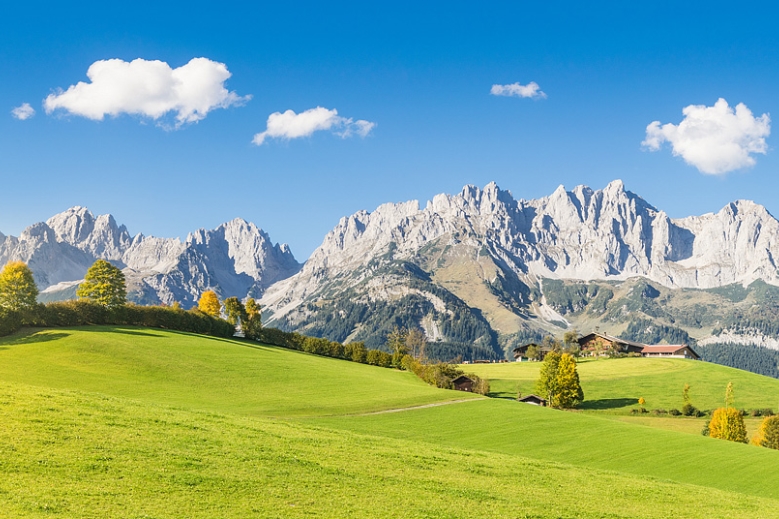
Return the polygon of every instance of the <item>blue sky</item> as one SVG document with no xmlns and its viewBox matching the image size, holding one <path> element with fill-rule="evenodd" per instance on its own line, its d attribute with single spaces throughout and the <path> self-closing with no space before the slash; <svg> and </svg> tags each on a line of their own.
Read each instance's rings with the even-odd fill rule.
<svg viewBox="0 0 779 519">
<path fill-rule="evenodd" d="M 562 183 L 569 189 L 581 183 L 599 189 L 615 178 L 673 217 L 715 211 L 736 198 L 753 199 L 779 215 L 776 147 L 763 114 L 779 114 L 779 33 L 774 29 L 778 11 L 766 3 L 653 3 L 511 2 L 474 3 L 368 2 L 317 5 L 304 2 L 268 3 L 136 3 L 131 5 L 29 3 L 0 7 L 0 171 L 1 187 L 0 232 L 16 235 L 25 227 L 74 205 L 88 206 L 95 214 L 110 212 L 133 233 L 184 237 L 191 229 L 210 228 L 238 216 L 257 223 L 276 241 L 288 242 L 300 261 L 306 258 L 340 217 L 387 202 L 428 199 L 440 192 L 457 192 L 466 184 L 484 185 L 493 180 L 519 198 L 546 196 Z M 47 115 L 43 100 L 83 81 L 91 64 L 103 60 L 159 60 L 176 69 L 199 57 L 225 65 L 231 75 L 223 87 L 250 100 L 210 110 L 201 120 L 177 126 L 174 110 L 157 120 L 148 116 L 121 114 L 96 121 L 61 107 Z M 755 165 L 709 175 L 682 157 L 710 149 L 671 130 L 662 134 L 658 152 L 641 145 L 653 120 L 682 127 L 682 109 L 693 104 L 712 108 L 721 97 L 733 108 L 741 102 L 753 113 L 752 135 L 739 135 Z M 299 138 L 267 137 L 259 147 L 251 141 L 266 128 L 270 114 L 292 110 L 297 114 L 318 107 L 339 112 L 331 127 Z M 491 86 L 536 82 L 547 97 L 539 99 L 490 95 Z M 10 111 L 29 102 L 36 115 L 20 121 Z M 353 125 L 360 119 L 375 124 L 363 138 Z M 689 149 L 674 157 L 672 146 Z M 347 138 L 335 134 L 352 128 Z"/>
</svg>

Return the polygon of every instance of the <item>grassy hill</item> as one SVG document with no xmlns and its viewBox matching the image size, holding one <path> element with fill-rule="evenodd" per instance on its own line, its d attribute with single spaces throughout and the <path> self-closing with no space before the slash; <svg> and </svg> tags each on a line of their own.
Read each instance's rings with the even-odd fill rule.
<svg viewBox="0 0 779 519">
<path fill-rule="evenodd" d="M 779 517 L 779 452 L 616 421 L 613 408 L 574 413 L 532 407 L 503 399 L 483 399 L 397 412 L 382 411 L 469 399 L 470 395 L 427 387 L 411 374 L 235 340 L 223 340 L 180 333 L 137 328 L 99 327 L 29 331 L 0 341 L 0 509 L 13 517 L 120 517 L 124 518 L 213 517 L 523 517 L 527 518 L 664 517 Z M 708 379 L 715 388 L 721 380 L 702 363 L 692 363 L 689 371 L 658 363 L 656 371 L 641 372 L 659 385 L 665 376 L 691 383 L 694 401 Z M 610 398 L 607 385 L 629 387 L 612 379 L 630 366 L 621 361 L 592 362 L 592 392 Z M 537 365 L 471 365 L 475 368 L 508 370 L 502 379 L 492 374 L 496 386 L 521 383 Z M 737 398 L 761 400 L 737 387 Z"/>
<path fill-rule="evenodd" d="M 636 407 L 639 397 L 645 398 L 647 409 L 680 409 L 684 405 L 682 391 L 685 384 L 690 384 L 691 402 L 700 409 L 714 409 L 723 405 L 725 389 L 729 382 L 733 383 L 736 397 L 735 406 L 739 408 L 773 408 L 775 412 L 779 403 L 779 380 L 728 367 L 710 363 L 680 359 L 642 358 L 620 358 L 616 359 L 582 359 L 577 366 L 586 401 L 581 408 L 585 410 L 623 414 Z M 465 366 L 467 370 L 489 379 L 495 396 L 516 398 L 518 390 L 525 394 L 533 393 L 539 373 L 541 363 L 477 364 Z"/>
<path fill-rule="evenodd" d="M 429 387 L 412 374 L 327 358 L 241 340 L 230 340 L 162 330 L 107 326 L 43 330 L 29 330 L 0 340 L 0 380 L 54 388 L 82 390 L 187 408 L 257 416 L 293 417 L 298 416 L 361 413 L 473 397 Z"/>
<path fill-rule="evenodd" d="M 693 519 L 779 517 L 779 501 L 718 490 L 522 458 L 516 456 L 345 432 L 280 420 L 183 410 L 81 392 L 46 389 L 20 384 L 0 383 L 0 505 L 4 517 L 25 518 L 61 517 L 85 519 L 242 518 L 417 518 L 504 517 L 529 519 L 626 517 L 649 518 L 685 517 Z"/>
</svg>

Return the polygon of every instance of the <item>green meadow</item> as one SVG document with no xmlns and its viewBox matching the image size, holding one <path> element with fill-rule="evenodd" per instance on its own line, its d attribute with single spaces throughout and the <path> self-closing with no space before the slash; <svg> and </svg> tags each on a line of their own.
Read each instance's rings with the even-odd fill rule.
<svg viewBox="0 0 779 519">
<path fill-rule="evenodd" d="M 581 410 L 625 414 L 637 406 L 639 397 L 646 399 L 646 409 L 681 409 L 684 404 L 682 393 L 685 384 L 689 384 L 691 403 L 700 409 L 713 409 L 723 406 L 725 390 L 729 382 L 733 383 L 735 394 L 735 406 L 743 409 L 772 408 L 775 412 L 779 403 L 779 379 L 754 375 L 745 371 L 706 362 L 680 359 L 644 358 L 618 358 L 614 359 L 583 359 L 578 362 L 578 370 L 585 397 Z M 489 379 L 494 397 L 515 399 L 519 390 L 524 395 L 536 392 L 534 386 L 538 377 L 541 363 L 535 362 L 520 363 L 475 364 L 462 366 L 466 370 Z"/>
<path fill-rule="evenodd" d="M 614 407 L 572 413 L 535 407 L 500 398 L 487 399 L 429 387 L 408 373 L 325 358 L 239 340 L 224 340 L 161 330 L 121 327 L 89 327 L 68 329 L 30 330 L 0 340 L 0 508 L 2 517 L 155 518 L 341 517 L 434 518 L 496 517 L 527 518 L 714 518 L 779 517 L 779 451 L 709 439 L 698 435 L 623 422 Z M 691 384 L 694 404 L 707 407 L 695 389 L 719 385 L 719 375 L 701 362 L 679 369 L 652 367 L 642 373 L 653 379 L 663 374 Z M 632 364 L 616 362 L 597 365 L 599 375 L 588 382 L 585 362 L 580 367 L 588 400 L 590 382 L 601 385 L 602 398 L 634 398 L 632 391 L 609 394 L 606 387 L 633 387 L 617 382 Z M 520 384 L 530 372 L 524 365 L 470 366 L 506 370 L 503 378 L 490 374 L 495 388 Z M 742 389 L 741 383 L 763 385 L 767 394 L 774 387 L 771 379 L 736 371 L 740 376 L 736 396 L 766 403 Z"/>
<path fill-rule="evenodd" d="M 242 340 L 232 340 L 154 329 L 142 329 L 103 326 L 28 331 L 0 340 L 0 380 L 61 389 L 73 389 L 187 408 L 255 416 L 287 417 L 362 413 L 472 397 L 472 395 L 430 388 L 412 374 L 316 356 Z"/>
</svg>

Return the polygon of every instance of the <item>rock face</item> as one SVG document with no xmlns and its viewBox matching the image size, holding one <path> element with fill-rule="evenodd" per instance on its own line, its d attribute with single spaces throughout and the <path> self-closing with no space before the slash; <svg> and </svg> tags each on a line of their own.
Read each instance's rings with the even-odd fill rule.
<svg viewBox="0 0 779 519">
<path fill-rule="evenodd" d="M 56 299 L 59 292 L 72 296 L 74 283 L 82 279 L 90 266 L 98 258 L 110 261 L 124 270 L 130 291 L 130 298 L 143 303 L 172 303 L 177 300 L 185 306 L 193 306 L 202 291 L 213 288 L 223 297 L 260 296 L 268 286 L 297 272 L 301 267 L 286 245 L 274 245 L 267 234 L 253 224 L 238 218 L 209 231 L 202 229 L 191 234 L 184 240 L 146 237 L 141 234 L 131 237 L 124 226 L 118 226 L 111 215 L 94 216 L 84 207 L 74 207 L 51 218 L 45 223 L 38 223 L 24 230 L 18 238 L 0 235 L 0 264 L 13 260 L 21 260 L 28 264 L 45 299 Z"/>
<path fill-rule="evenodd" d="M 447 311 L 452 310 L 438 295 L 438 310 L 431 286 L 436 286 L 486 318 L 499 334 L 520 332 L 532 316 L 545 322 L 566 321 L 544 302 L 543 279 L 607 280 L 619 281 L 641 276 L 669 288 L 706 289 L 761 279 L 770 284 L 779 284 L 779 272 L 774 260 L 779 254 L 779 222 L 762 206 L 746 201 L 733 202 L 717 213 L 674 220 L 628 190 L 618 179 L 599 191 L 581 185 L 568 192 L 561 186 L 549 196 L 536 200 L 518 200 L 492 182 L 483 189 L 468 185 L 457 195 L 438 195 L 423 208 L 417 201 L 382 205 L 371 213 L 362 211 L 341 219 L 297 275 L 273 285 L 261 300 L 275 323 L 284 327 L 344 338 L 326 328 L 310 309 L 315 307 L 331 316 L 348 316 L 353 307 L 327 310 L 344 298 L 376 307 L 379 302 L 390 303 L 415 292 L 430 303 L 430 311 L 418 313 L 412 325 L 424 327 L 429 337 L 439 334 Z M 404 272 L 392 272 L 391 265 L 413 265 Z M 427 285 L 413 289 L 406 280 L 413 278 Z M 348 332 L 352 338 L 360 336 L 358 328 Z"/>
<path fill-rule="evenodd" d="M 738 322 L 726 322 L 730 301 L 754 323 L 768 318 L 749 309 L 773 300 L 775 285 L 779 285 L 779 222 L 761 206 L 749 201 L 735 201 L 716 213 L 673 220 L 616 181 L 597 191 L 581 185 L 568 192 L 561 186 L 548 197 L 535 200 L 518 200 L 492 183 L 481 189 L 468 185 L 457 195 L 437 195 L 423 207 L 416 201 L 382 205 L 372 212 L 362 211 L 341 219 L 303 267 L 285 245 L 274 245 L 265 232 L 240 218 L 213 229 L 193 232 L 185 240 L 132 236 L 109 215 L 94 217 L 86 208 L 76 207 L 26 229 L 18 238 L 0 234 L 0 264 L 17 259 L 30 264 L 44 299 L 72 298 L 76 285 L 96 258 L 105 258 L 124 269 L 135 302 L 193 305 L 203 290 L 214 289 L 223 297 L 261 297 L 266 323 L 340 341 L 365 341 L 370 347 L 380 346 L 393 326 L 419 327 L 425 331 L 439 358 L 492 358 L 503 355 L 513 342 L 566 328 L 599 326 L 615 334 L 626 330 L 633 312 L 668 327 L 681 326 L 703 338 L 724 327 L 723 338 L 737 331 Z M 650 296 L 662 287 L 663 297 Z"/>
</svg>

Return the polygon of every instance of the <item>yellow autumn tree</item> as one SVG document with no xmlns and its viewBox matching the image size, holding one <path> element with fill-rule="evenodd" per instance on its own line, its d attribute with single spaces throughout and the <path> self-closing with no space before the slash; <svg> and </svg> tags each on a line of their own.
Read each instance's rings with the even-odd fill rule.
<svg viewBox="0 0 779 519">
<path fill-rule="evenodd" d="M 755 445 L 779 450 L 779 417 L 777 415 L 764 418 L 756 434 L 750 442 Z"/>
<path fill-rule="evenodd" d="M 36 299 L 38 294 L 38 290 L 34 280 L 32 272 L 26 264 L 20 261 L 15 261 L 7 263 L 0 274 L 0 307 L 8 310 L 17 311 L 21 311 L 33 307 L 36 303 Z"/>
<path fill-rule="evenodd" d="M 202 312 L 213 317 L 219 317 L 221 313 L 221 304 L 216 293 L 211 290 L 209 290 L 202 293 L 198 303 L 198 309 Z"/>
<path fill-rule="evenodd" d="M 733 386 L 730 382 L 726 388 L 725 401 L 726 406 L 715 410 L 712 415 L 712 418 L 709 424 L 709 437 L 716 438 L 742 443 L 747 443 L 747 433 L 742 413 L 733 407 L 735 400 Z"/>
</svg>

